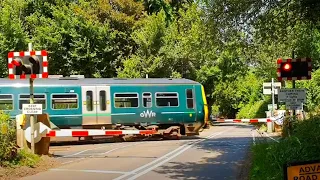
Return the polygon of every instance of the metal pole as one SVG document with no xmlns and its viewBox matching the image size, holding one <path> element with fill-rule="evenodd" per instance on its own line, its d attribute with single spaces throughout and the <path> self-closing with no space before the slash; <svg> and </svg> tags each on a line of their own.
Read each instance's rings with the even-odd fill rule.
<svg viewBox="0 0 320 180">
<path fill-rule="evenodd" d="M 31 150 L 33 154 L 35 154 L 35 150 L 34 133 L 34 123 L 35 125 L 34 115 L 32 114 L 30 115 L 30 119 L 31 135 Z M 30 77 L 29 79 L 30 91 L 30 104 L 34 104 L 34 97 L 33 92 L 34 94 L 33 81 L 34 81 L 33 78 Z M 29 48 L 29 51 L 32 51 L 32 43 L 30 43 L 28 44 Z"/>
<path fill-rule="evenodd" d="M 274 115 L 274 78 L 272 78 L 271 87 L 272 102 L 271 117 L 275 116 Z"/>
<path fill-rule="evenodd" d="M 295 86 L 295 80 L 292 80 L 292 87 L 294 90 Z M 297 115 L 296 114 L 296 111 L 294 109 L 293 111 L 293 116 Z M 292 52 L 292 59 L 294 59 L 294 49 Z"/>
<path fill-rule="evenodd" d="M 301 114 L 302 112 L 303 120 L 307 119 L 305 117 L 304 107 L 303 109 L 303 107 L 304 103 L 302 103 L 302 109 Z"/>
<path fill-rule="evenodd" d="M 292 87 L 294 90 L 295 86 L 295 80 L 292 80 Z M 296 111 L 294 109 L 293 111 L 293 116 L 297 115 L 296 114 Z"/>
<path fill-rule="evenodd" d="M 35 153 L 35 149 L 34 136 L 34 125 L 35 121 L 34 119 L 34 115 L 30 115 L 30 119 L 31 133 L 31 149 L 32 153 Z M 33 86 L 33 79 L 31 78 L 29 79 L 30 89 L 30 104 L 34 104 L 34 98 L 33 91 L 34 93 Z"/>
</svg>

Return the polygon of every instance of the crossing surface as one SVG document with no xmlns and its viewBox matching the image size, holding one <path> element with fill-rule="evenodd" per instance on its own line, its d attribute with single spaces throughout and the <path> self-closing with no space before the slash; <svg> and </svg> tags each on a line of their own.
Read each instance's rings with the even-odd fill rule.
<svg viewBox="0 0 320 180">
<path fill-rule="evenodd" d="M 123 142 L 125 143 L 108 143 L 70 146 L 52 147 L 51 150 L 55 155 L 56 159 L 61 162 L 61 166 L 22 179 L 28 180 L 53 179 L 96 179 L 131 180 L 135 179 L 144 180 L 154 179 L 152 180 L 195 179 L 201 180 L 214 179 L 236 179 L 241 165 L 251 144 L 254 140 L 257 133 L 253 130 L 253 126 L 245 124 L 225 124 L 217 125 L 201 133 L 199 137 L 179 140 L 157 141 Z"/>
</svg>

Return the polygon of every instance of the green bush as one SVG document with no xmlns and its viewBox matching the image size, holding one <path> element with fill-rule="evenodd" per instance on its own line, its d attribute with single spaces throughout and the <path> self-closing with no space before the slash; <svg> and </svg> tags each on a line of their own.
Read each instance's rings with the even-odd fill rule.
<svg viewBox="0 0 320 180">
<path fill-rule="evenodd" d="M 16 157 L 17 152 L 16 143 L 16 133 L 15 122 L 10 120 L 10 116 L 2 111 L 0 113 L 0 165 L 5 161 L 9 161 Z"/>
<path fill-rule="evenodd" d="M 284 179 L 283 169 L 283 165 L 290 162 L 303 161 L 316 160 L 320 159 L 319 153 L 320 149 L 320 117 L 316 117 L 303 121 L 296 121 L 292 126 L 291 136 L 283 138 L 278 143 L 273 141 L 274 142 L 264 142 L 256 144 L 252 147 L 253 155 L 253 162 L 250 175 L 250 179 Z"/>
<path fill-rule="evenodd" d="M 16 138 L 16 124 L 14 120 L 10 120 L 10 116 L 7 114 L 1 111 L 0 114 L 0 166 L 26 166 L 33 167 L 40 161 L 40 157 L 38 155 L 32 154 L 29 150 L 25 149 L 19 150 L 17 145 Z"/>
<path fill-rule="evenodd" d="M 267 98 L 264 100 L 257 101 L 251 104 L 251 103 L 246 105 L 242 108 L 240 110 L 236 117 L 237 118 L 241 119 L 242 118 L 265 118 L 266 116 L 265 110 L 266 111 L 268 110 L 268 106 L 270 99 L 271 98 Z"/>
</svg>

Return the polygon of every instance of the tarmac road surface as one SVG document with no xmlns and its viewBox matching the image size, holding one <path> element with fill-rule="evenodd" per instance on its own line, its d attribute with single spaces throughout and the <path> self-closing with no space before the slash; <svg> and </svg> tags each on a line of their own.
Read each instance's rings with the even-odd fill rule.
<svg viewBox="0 0 320 180">
<path fill-rule="evenodd" d="M 62 162 L 62 166 L 48 171 L 39 173 L 35 175 L 23 178 L 25 180 L 55 180 L 60 179 L 66 180 L 70 179 L 109 180 L 167 180 L 186 179 L 209 180 L 213 179 L 221 180 L 226 179 L 235 180 L 241 163 L 244 159 L 249 147 L 253 141 L 253 126 L 242 124 L 229 124 L 225 123 L 222 125 L 217 125 L 209 129 L 202 132 L 198 138 L 178 140 L 158 141 L 145 141 L 135 142 L 113 143 L 94 144 L 73 146 L 50 147 L 58 160 Z"/>
</svg>

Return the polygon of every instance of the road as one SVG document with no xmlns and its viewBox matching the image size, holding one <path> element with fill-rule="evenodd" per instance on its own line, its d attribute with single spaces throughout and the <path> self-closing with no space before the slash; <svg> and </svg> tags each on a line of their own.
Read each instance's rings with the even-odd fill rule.
<svg viewBox="0 0 320 180">
<path fill-rule="evenodd" d="M 253 141 L 253 126 L 242 124 L 218 125 L 202 132 L 198 138 L 162 141 L 150 141 L 96 144 L 65 147 L 52 147 L 51 151 L 60 148 L 60 151 L 53 152 L 62 164 L 60 167 L 28 177 L 22 178 L 25 180 L 76 179 L 109 180 L 131 180 L 135 179 L 140 180 L 162 180 L 191 179 L 204 180 L 215 179 L 219 180 L 226 179 L 236 179 L 240 164 L 244 159 L 250 145 Z"/>
</svg>

